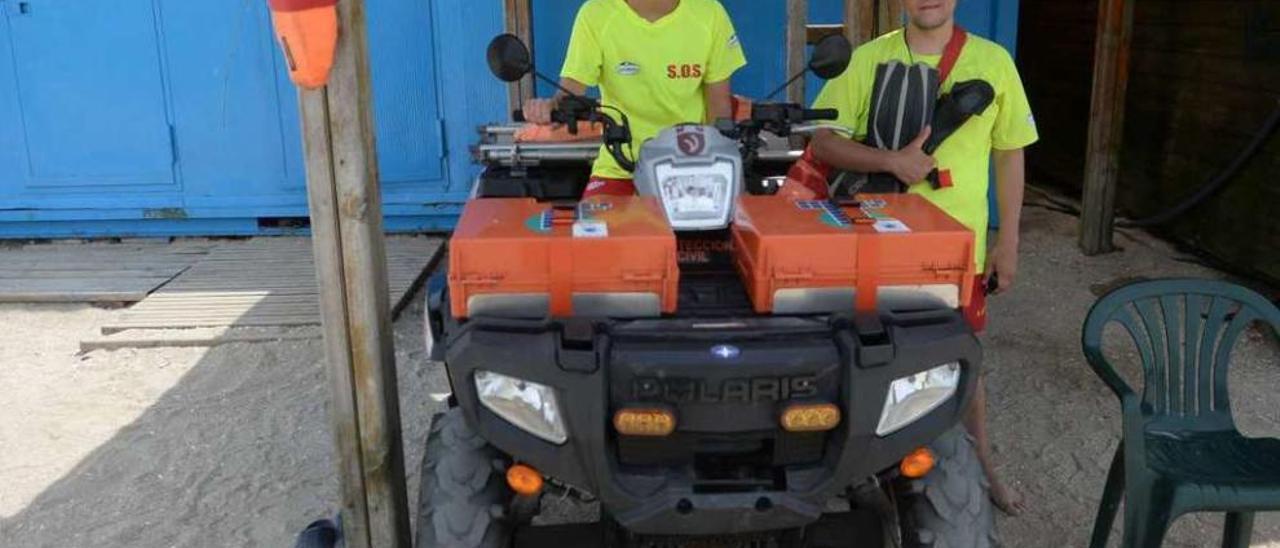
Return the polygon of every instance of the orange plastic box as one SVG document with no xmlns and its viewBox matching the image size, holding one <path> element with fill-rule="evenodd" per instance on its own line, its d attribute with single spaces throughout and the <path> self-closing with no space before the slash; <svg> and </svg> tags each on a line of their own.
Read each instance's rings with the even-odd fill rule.
<svg viewBox="0 0 1280 548">
<path fill-rule="evenodd" d="M 922 197 L 906 194 L 860 196 L 846 205 L 825 201 L 800 201 L 778 196 L 744 196 L 740 200 L 733 229 L 736 262 L 757 313 L 810 313 L 876 309 L 881 304 L 897 308 L 944 305 L 955 308 L 969 304 L 974 288 L 975 268 L 973 257 L 974 238 L 971 231 Z"/>
<path fill-rule="evenodd" d="M 676 311 L 679 275 L 675 237 L 655 199 L 638 197 L 603 197 L 564 208 L 523 198 L 496 198 L 472 200 L 465 208 L 449 245 L 449 279 L 452 313 L 459 318 L 480 315 L 505 317 L 586 316 L 621 317 L 651 317 Z"/>
</svg>

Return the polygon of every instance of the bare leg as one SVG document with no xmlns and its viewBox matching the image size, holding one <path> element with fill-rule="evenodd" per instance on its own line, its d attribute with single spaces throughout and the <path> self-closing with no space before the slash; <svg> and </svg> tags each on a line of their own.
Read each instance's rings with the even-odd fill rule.
<svg viewBox="0 0 1280 548">
<path fill-rule="evenodd" d="M 993 502 L 999 509 L 1008 515 L 1015 516 L 1021 513 L 1025 509 L 1021 495 L 1007 488 L 998 478 L 995 473 L 991 455 L 991 447 L 987 431 L 985 378 L 979 380 L 972 401 L 968 410 L 965 414 L 964 423 L 967 430 L 974 437 L 979 459 L 990 483 L 990 495 Z"/>
</svg>

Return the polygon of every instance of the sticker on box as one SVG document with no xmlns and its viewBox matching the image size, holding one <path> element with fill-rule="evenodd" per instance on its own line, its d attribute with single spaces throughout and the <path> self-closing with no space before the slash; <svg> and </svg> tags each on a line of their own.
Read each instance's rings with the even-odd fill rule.
<svg viewBox="0 0 1280 548">
<path fill-rule="evenodd" d="M 873 226 L 876 231 L 882 233 L 908 233 L 912 231 L 906 224 L 899 220 L 890 218 L 877 220 Z"/>
<path fill-rule="evenodd" d="M 879 209 L 873 208 L 869 209 L 863 206 L 862 212 L 866 217 L 877 220 L 892 219 L 890 216 L 883 211 Z"/>
<path fill-rule="evenodd" d="M 607 224 L 603 221 L 591 220 L 579 220 L 573 224 L 573 238 L 607 238 L 609 235 Z"/>
<path fill-rule="evenodd" d="M 865 210 L 870 209 L 884 209 L 887 205 L 886 200 L 879 198 L 875 198 L 871 199 L 865 199 L 860 202 L 861 207 Z"/>
</svg>

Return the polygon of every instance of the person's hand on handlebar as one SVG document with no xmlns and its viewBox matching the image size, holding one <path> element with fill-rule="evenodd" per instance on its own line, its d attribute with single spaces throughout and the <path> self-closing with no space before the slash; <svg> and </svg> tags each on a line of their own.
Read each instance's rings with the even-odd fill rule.
<svg viewBox="0 0 1280 548">
<path fill-rule="evenodd" d="M 926 126 L 917 138 L 900 150 L 888 153 L 887 171 L 905 184 L 911 185 L 924 181 L 936 167 L 936 160 L 923 151 L 923 146 L 931 134 L 931 128 Z"/>
<path fill-rule="evenodd" d="M 523 117 L 526 122 L 536 124 L 551 124 L 551 114 L 559 102 L 560 97 L 558 96 L 550 99 L 534 98 L 526 100 L 523 105 Z"/>
<path fill-rule="evenodd" d="M 553 98 L 545 99 L 533 98 L 525 101 L 523 105 L 523 116 L 526 122 L 537 124 L 549 124 L 553 122 L 552 113 L 559 105 L 560 101 L 566 97 L 565 91 L 558 91 Z M 587 86 L 575 80 L 563 77 L 560 82 L 560 86 L 572 94 L 580 96 L 586 93 Z"/>
</svg>

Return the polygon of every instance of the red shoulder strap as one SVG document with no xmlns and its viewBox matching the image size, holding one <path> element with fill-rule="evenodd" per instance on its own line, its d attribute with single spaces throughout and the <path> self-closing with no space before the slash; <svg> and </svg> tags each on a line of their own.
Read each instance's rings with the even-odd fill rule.
<svg viewBox="0 0 1280 548">
<path fill-rule="evenodd" d="M 940 75 L 940 84 L 947 81 L 960 56 L 967 41 L 968 33 L 964 28 L 957 24 L 954 25 L 953 34 L 945 49 L 938 68 Z"/>
</svg>

